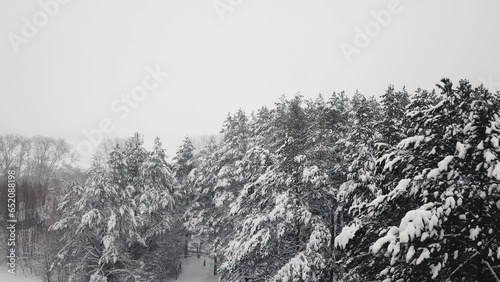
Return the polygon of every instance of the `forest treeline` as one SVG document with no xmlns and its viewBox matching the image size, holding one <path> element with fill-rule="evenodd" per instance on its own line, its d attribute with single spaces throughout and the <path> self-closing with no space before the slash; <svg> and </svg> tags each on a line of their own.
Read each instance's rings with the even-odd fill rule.
<svg viewBox="0 0 500 282">
<path fill-rule="evenodd" d="M 249 115 L 241 110 L 228 116 L 222 127 L 220 140 L 213 140 L 198 150 L 187 137 L 169 162 L 158 138 L 152 149 L 146 149 L 140 134 L 118 142 L 98 154 L 85 175 L 60 163 L 44 173 L 30 173 L 25 185 L 41 185 L 53 193 L 37 199 L 57 199 L 58 207 L 46 217 L 41 217 L 43 203 L 34 206 L 38 231 L 51 243 L 31 248 L 32 256 L 22 262 L 48 281 L 61 281 L 61 277 L 75 281 L 162 281 L 174 277 L 189 240 L 208 252 L 215 262 L 214 269 L 224 281 L 337 281 L 500 281 L 500 159 L 500 93 L 492 93 L 482 86 L 473 86 L 465 79 L 455 85 L 448 79 L 443 79 L 434 90 L 417 89 L 413 94 L 390 85 L 377 101 L 358 92 L 351 95 L 341 92 L 325 98 L 306 99 L 299 95 L 289 99 L 283 97 L 271 108 L 264 107 Z M 6 141 L 10 136 L 2 136 L 2 167 L 28 166 L 12 155 Z M 62 159 L 71 160 L 70 149 Z"/>
</svg>

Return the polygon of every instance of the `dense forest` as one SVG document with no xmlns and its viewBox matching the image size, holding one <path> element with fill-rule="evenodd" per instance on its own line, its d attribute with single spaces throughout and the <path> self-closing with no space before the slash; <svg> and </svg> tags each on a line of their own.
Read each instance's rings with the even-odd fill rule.
<svg viewBox="0 0 500 282">
<path fill-rule="evenodd" d="M 169 281 L 177 276 L 180 262 L 191 245 L 212 259 L 214 271 L 222 281 L 496 281 L 500 281 L 500 94 L 462 80 L 454 86 L 449 79 L 442 79 L 434 90 L 417 89 L 413 94 L 390 86 L 376 97 L 367 97 L 357 91 L 349 94 L 342 92 L 306 100 L 301 94 L 290 98 L 283 97 L 271 108 L 264 107 L 250 114 L 240 110 L 227 116 L 220 133 L 202 147 L 193 145 L 193 140 L 187 136 L 175 155 L 168 158 L 160 140 L 156 139 L 152 148 L 146 148 L 141 134 L 101 145 L 88 170 L 82 171 L 75 166 L 76 157 L 67 141 L 44 137 L 27 138 L 15 135 L 0 136 L 1 177 L 5 179 L 7 170 L 16 170 L 18 178 L 20 268 L 26 273 L 33 273 L 47 281 Z M 6 181 L 2 180 L 2 203 L 6 202 Z"/>
</svg>

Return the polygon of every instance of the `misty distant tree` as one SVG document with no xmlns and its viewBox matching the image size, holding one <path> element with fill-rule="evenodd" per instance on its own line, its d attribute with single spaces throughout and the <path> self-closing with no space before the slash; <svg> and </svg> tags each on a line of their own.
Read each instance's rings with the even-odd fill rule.
<svg viewBox="0 0 500 282">
<path fill-rule="evenodd" d="M 19 270 L 28 275 L 37 275 L 49 281 L 57 277 L 61 277 L 62 273 L 50 272 L 50 264 L 61 245 L 55 238 L 50 235 L 47 229 L 60 215 L 55 208 L 58 198 L 62 193 L 65 183 L 68 179 L 68 174 L 77 173 L 78 169 L 75 169 L 74 164 L 76 157 L 69 144 L 65 140 L 48 137 L 37 136 L 28 138 L 21 135 L 6 134 L 0 136 L 0 176 L 0 180 L 6 177 L 5 173 L 9 170 L 15 170 L 18 186 L 17 200 L 18 214 L 18 223 L 17 238 L 20 246 L 17 250 Z M 0 200 L 6 203 L 7 187 L 2 180 L 0 187 Z M 6 211 L 2 210 L 2 218 Z"/>
</svg>

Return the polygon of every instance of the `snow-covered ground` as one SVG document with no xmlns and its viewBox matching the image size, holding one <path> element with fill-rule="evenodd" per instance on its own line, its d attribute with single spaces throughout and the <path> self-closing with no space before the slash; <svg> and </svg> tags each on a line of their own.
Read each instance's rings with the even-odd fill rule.
<svg viewBox="0 0 500 282">
<path fill-rule="evenodd" d="M 0 266 L 0 282 L 37 282 L 42 281 L 35 278 L 27 278 L 19 274 L 15 275 L 11 274 L 7 272 L 7 269 L 2 266 L 1 268 Z"/>
<path fill-rule="evenodd" d="M 213 276 L 213 260 L 204 257 L 198 258 L 195 256 L 183 260 L 182 265 L 183 270 L 178 280 L 171 281 L 180 282 L 218 282 L 218 276 Z M 21 274 L 15 275 L 8 273 L 6 268 L 0 266 L 0 282 L 39 282 L 42 280 L 31 277 L 29 278 L 19 275 Z M 203 266 L 203 262 L 206 258 L 206 266 Z"/>
<path fill-rule="evenodd" d="M 177 281 L 178 282 L 218 282 L 218 276 L 213 276 L 213 260 L 204 257 L 198 258 L 194 256 L 184 259 L 182 262 L 182 273 Z M 206 266 L 203 266 L 203 262 L 206 258 Z"/>
</svg>

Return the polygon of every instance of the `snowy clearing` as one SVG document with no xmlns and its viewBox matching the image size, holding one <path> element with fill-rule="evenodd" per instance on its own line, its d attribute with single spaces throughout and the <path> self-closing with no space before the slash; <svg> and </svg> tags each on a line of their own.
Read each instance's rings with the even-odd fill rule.
<svg viewBox="0 0 500 282">
<path fill-rule="evenodd" d="M 213 262 L 211 259 L 204 257 L 197 258 L 196 256 L 192 257 L 188 257 L 182 261 L 182 273 L 178 280 L 172 280 L 179 282 L 218 282 L 218 276 L 213 276 Z M 206 261 L 206 266 L 202 266 L 205 259 Z"/>
<path fill-rule="evenodd" d="M 3 282 L 40 282 L 41 280 L 31 277 L 29 278 L 25 277 L 20 274 L 14 275 L 7 272 L 7 268 L 6 270 L 3 266 L 0 269 L 0 281 Z"/>
</svg>

